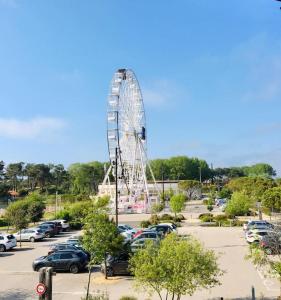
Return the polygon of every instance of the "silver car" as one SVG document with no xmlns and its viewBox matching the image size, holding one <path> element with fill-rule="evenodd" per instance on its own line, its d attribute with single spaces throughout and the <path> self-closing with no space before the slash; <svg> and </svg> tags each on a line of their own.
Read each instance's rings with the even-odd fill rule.
<svg viewBox="0 0 281 300">
<path fill-rule="evenodd" d="M 44 232 L 39 229 L 29 228 L 28 229 L 24 229 L 14 234 L 15 238 L 16 236 L 17 241 L 27 241 L 34 242 L 40 240 L 42 240 L 45 236 Z"/>
</svg>

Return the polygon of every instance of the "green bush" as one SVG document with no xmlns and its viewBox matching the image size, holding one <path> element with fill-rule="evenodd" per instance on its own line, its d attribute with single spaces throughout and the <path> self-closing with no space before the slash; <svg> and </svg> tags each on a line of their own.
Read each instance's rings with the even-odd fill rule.
<svg viewBox="0 0 281 300">
<path fill-rule="evenodd" d="M 177 216 L 179 220 L 180 218 L 180 221 L 182 221 L 186 219 L 184 216 L 185 215 L 179 214 Z"/>
<path fill-rule="evenodd" d="M 137 300 L 137 298 L 133 296 L 123 296 L 118 300 Z"/>
<path fill-rule="evenodd" d="M 67 221 L 70 221 L 71 219 L 71 217 L 69 211 L 66 209 L 60 211 L 56 214 L 55 219 L 63 219 Z"/>
<path fill-rule="evenodd" d="M 162 221 L 163 220 L 168 220 L 172 221 L 173 220 L 173 216 L 169 214 L 164 214 L 160 216 L 160 220 Z"/>
<path fill-rule="evenodd" d="M 234 192 L 232 195 L 231 199 L 228 202 L 225 210 L 229 215 L 234 216 L 241 216 L 246 215 L 249 213 L 250 209 L 253 205 L 253 201 L 250 197 L 243 193 L 239 192 Z"/>
<path fill-rule="evenodd" d="M 152 225 L 157 225 L 159 223 L 160 219 L 157 215 L 152 215 L 149 220 Z"/>
<path fill-rule="evenodd" d="M 203 222 L 213 222 L 214 218 L 213 220 L 213 216 L 209 216 L 208 215 L 204 216 L 201 218 L 199 219 Z"/>
<path fill-rule="evenodd" d="M 3 218 L 0 218 L 0 227 L 8 226 L 9 224 L 7 220 Z"/>
<path fill-rule="evenodd" d="M 150 221 L 146 220 L 140 222 L 140 226 L 143 228 L 146 228 L 150 226 L 151 225 Z"/>
<path fill-rule="evenodd" d="M 213 217 L 213 214 L 209 213 L 203 213 L 198 216 L 198 217 L 200 220 L 206 216 Z"/>
<path fill-rule="evenodd" d="M 214 220 L 218 222 L 224 222 L 228 220 L 228 216 L 225 214 L 220 214 L 222 215 L 218 215 L 214 217 Z"/>
</svg>

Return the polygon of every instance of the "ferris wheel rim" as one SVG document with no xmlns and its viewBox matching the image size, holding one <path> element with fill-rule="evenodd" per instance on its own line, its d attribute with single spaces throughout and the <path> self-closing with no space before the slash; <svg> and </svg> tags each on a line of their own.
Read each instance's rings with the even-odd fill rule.
<svg viewBox="0 0 281 300">
<path fill-rule="evenodd" d="M 121 136 L 123 130 L 121 122 L 126 121 L 122 114 L 120 118 L 120 103 L 125 100 L 120 95 L 121 87 L 129 84 L 127 80 L 129 75 L 131 79 L 131 84 L 134 84 L 139 97 L 140 107 L 139 111 L 142 115 L 141 117 L 142 123 L 140 124 L 146 131 L 146 116 L 144 106 L 143 98 L 139 83 L 137 78 L 133 70 L 129 69 L 118 69 L 114 74 L 111 82 L 109 95 L 108 98 L 108 107 L 107 111 L 108 115 L 107 126 L 107 137 L 109 158 L 111 163 L 115 162 L 116 156 L 116 147 L 121 154 L 122 152 L 122 146 L 120 142 Z M 112 128 L 112 122 L 110 127 L 109 114 L 115 115 L 115 125 L 113 130 Z M 112 131 L 115 131 L 115 135 L 116 141 L 111 144 L 110 137 L 110 131 L 112 134 Z M 144 145 L 143 145 L 146 151 L 147 138 L 147 134 L 143 141 Z M 110 102 L 114 97 L 116 102 L 118 103 Z M 115 104 L 117 110 L 115 111 L 112 109 Z M 127 123 L 131 117 L 127 115 Z M 135 134 L 139 134 L 135 130 L 133 133 Z M 133 101 L 131 100 L 130 104 L 135 105 L 135 103 L 131 103 Z M 112 148 L 112 144 L 116 146 Z M 122 80 L 119 79 L 122 75 Z M 118 85 L 115 84 L 118 83 Z M 116 88 L 116 90 L 113 89 Z"/>
</svg>

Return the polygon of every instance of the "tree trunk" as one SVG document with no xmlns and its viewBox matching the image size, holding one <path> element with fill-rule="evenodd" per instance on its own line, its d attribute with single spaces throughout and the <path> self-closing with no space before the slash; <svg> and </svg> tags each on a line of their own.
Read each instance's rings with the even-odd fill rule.
<svg viewBox="0 0 281 300">
<path fill-rule="evenodd" d="M 22 245 L 21 240 L 21 228 L 20 231 L 20 249 Z"/>
<path fill-rule="evenodd" d="M 87 289 L 86 300 L 88 300 L 89 296 L 90 283 L 91 277 L 91 264 L 89 267 L 88 280 Z"/>
<path fill-rule="evenodd" d="M 106 261 L 107 256 L 106 258 L 106 254 L 105 252 L 104 257 L 105 271 L 105 279 L 107 279 L 107 259 Z"/>
</svg>

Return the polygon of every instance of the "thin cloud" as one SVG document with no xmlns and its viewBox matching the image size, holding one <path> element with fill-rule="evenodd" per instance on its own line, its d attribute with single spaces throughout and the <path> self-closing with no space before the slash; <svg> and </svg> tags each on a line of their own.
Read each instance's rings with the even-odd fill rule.
<svg viewBox="0 0 281 300">
<path fill-rule="evenodd" d="M 25 120 L 11 119 L 0 118 L 0 136 L 7 138 L 16 139 L 36 139 L 42 135 L 46 136 L 47 135 L 54 134 L 66 127 L 66 123 L 63 120 L 54 118 L 38 117 L 29 120 Z"/>
<path fill-rule="evenodd" d="M 183 99 L 183 92 L 181 88 L 177 86 L 173 83 L 167 80 L 159 80 L 151 82 L 148 84 L 144 84 L 144 89 L 143 87 L 142 91 L 144 102 L 144 104 L 153 107 L 158 107 L 156 108 L 170 106 L 175 103 L 179 103 L 178 102 L 182 97 Z"/>
</svg>

